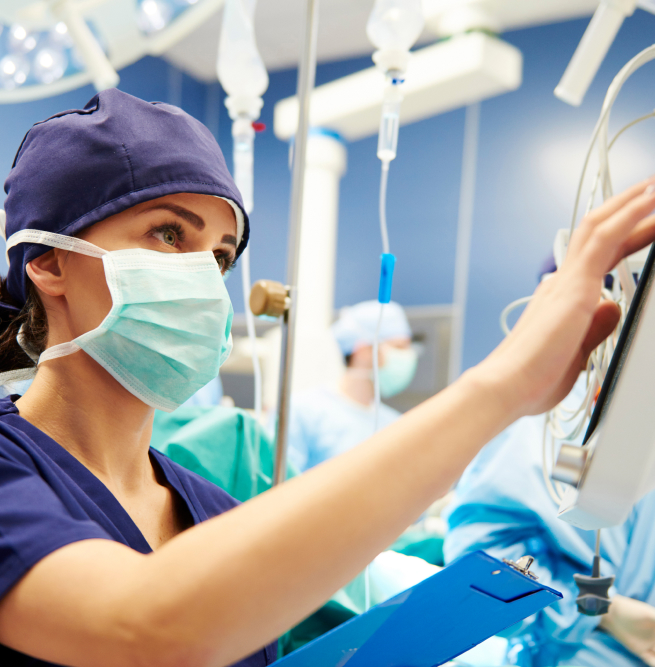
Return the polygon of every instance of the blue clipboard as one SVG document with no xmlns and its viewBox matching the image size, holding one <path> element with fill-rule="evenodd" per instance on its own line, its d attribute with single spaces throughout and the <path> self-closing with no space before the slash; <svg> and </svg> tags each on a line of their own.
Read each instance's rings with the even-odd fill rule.
<svg viewBox="0 0 655 667">
<path fill-rule="evenodd" d="M 509 565 L 493 558 L 480 550 L 462 557 L 443 570 L 361 615 L 352 619 L 276 662 L 281 667 L 358 667 L 434 667 L 448 662 L 487 639 L 562 598 L 560 593 L 542 585 Z"/>
</svg>

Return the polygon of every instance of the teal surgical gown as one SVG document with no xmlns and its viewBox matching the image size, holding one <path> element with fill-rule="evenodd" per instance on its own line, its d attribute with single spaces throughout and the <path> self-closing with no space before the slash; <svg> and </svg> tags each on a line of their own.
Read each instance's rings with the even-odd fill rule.
<svg viewBox="0 0 655 667">
<path fill-rule="evenodd" d="M 533 667 L 544 667 L 554 665 L 577 665 L 587 667 L 643 667 L 645 663 L 632 654 L 610 635 L 598 629 L 600 618 L 580 615 L 576 608 L 577 589 L 573 580 L 573 573 L 590 574 L 596 533 L 578 529 L 557 518 L 557 507 L 546 490 L 541 467 L 541 445 L 545 416 L 523 418 L 487 445 L 465 472 L 457 487 L 456 499 L 446 512 L 449 528 L 445 545 L 446 563 L 467 552 L 482 549 L 497 557 L 514 559 L 529 553 L 536 558 L 535 570 L 541 582 L 562 592 L 564 599 L 511 628 L 509 663 Z M 636 505 L 625 525 L 602 530 L 601 550 L 603 575 L 616 574 L 615 588 L 617 593 L 655 605 L 655 493 L 651 493 Z"/>
<path fill-rule="evenodd" d="M 257 421 L 243 410 L 219 406 L 214 408 L 182 406 L 171 413 L 155 412 L 151 443 L 154 448 L 164 453 L 177 463 L 207 479 L 225 490 L 238 500 L 243 502 L 269 489 L 272 483 L 275 454 L 273 444 Z M 289 465 L 287 478 L 298 473 Z"/>
<path fill-rule="evenodd" d="M 365 407 L 346 397 L 335 388 L 321 387 L 293 395 L 289 432 L 289 461 L 299 470 L 303 471 L 350 449 L 373 435 L 375 431 L 375 411 L 373 405 Z M 384 428 L 399 418 L 400 413 L 385 404 L 381 404 L 378 428 Z"/>
</svg>

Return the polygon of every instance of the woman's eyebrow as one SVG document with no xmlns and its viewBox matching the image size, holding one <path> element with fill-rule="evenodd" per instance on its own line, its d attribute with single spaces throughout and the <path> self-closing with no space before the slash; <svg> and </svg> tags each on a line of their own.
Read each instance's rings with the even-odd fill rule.
<svg viewBox="0 0 655 667">
<path fill-rule="evenodd" d="M 181 206 L 170 203 L 159 203 L 147 208 L 140 212 L 141 214 L 156 210 L 166 210 L 176 215 L 189 223 L 199 231 L 202 231 L 205 227 L 205 223 L 202 217 L 201 217 L 192 211 Z"/>
<path fill-rule="evenodd" d="M 221 240 L 222 243 L 236 246 L 237 245 L 237 241 L 236 236 L 227 234 L 224 234 Z"/>
</svg>

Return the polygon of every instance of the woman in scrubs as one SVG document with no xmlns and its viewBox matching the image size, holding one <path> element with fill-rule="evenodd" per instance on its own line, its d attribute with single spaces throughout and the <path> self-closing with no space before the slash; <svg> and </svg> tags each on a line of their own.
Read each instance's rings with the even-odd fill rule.
<svg viewBox="0 0 655 667">
<path fill-rule="evenodd" d="M 173 409 L 210 377 L 227 353 L 231 309 L 220 277 L 247 243 L 248 222 L 216 142 L 202 125 L 174 107 L 142 102 L 113 89 L 97 95 L 84 110 L 66 112 L 34 126 L 22 143 L 5 187 L 10 269 L 2 287 L 1 369 L 17 380 L 39 371 L 26 394 L 0 400 L 0 637 L 2 666 L 57 664 L 79 667 L 181 666 L 264 665 L 275 657 L 267 644 L 311 612 L 359 572 L 453 483 L 482 446 L 520 416 L 543 412 L 567 395 L 590 351 L 612 330 L 619 316 L 614 305 L 599 302 L 602 277 L 622 258 L 655 239 L 655 188 L 648 180 L 612 199 L 586 217 L 572 239 L 565 264 L 552 279 L 542 284 L 510 336 L 486 359 L 451 386 L 354 449 L 238 507 L 225 493 L 148 448 L 155 405 Z"/>
</svg>

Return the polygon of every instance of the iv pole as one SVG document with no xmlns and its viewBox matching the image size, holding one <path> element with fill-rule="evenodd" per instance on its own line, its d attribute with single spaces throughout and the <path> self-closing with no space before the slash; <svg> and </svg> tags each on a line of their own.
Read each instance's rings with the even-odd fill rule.
<svg viewBox="0 0 655 667">
<path fill-rule="evenodd" d="M 319 0 L 307 0 L 306 11 L 306 21 L 302 56 L 299 67 L 297 94 L 299 102 L 299 116 L 293 151 L 293 158 L 287 276 L 287 285 L 288 307 L 283 316 L 277 427 L 275 463 L 273 485 L 281 483 L 286 479 L 288 432 L 290 409 L 290 397 L 295 336 L 301 221 L 302 216 L 307 143 L 309 126 L 310 99 L 314 87 L 316 66 L 316 50 Z"/>
</svg>

